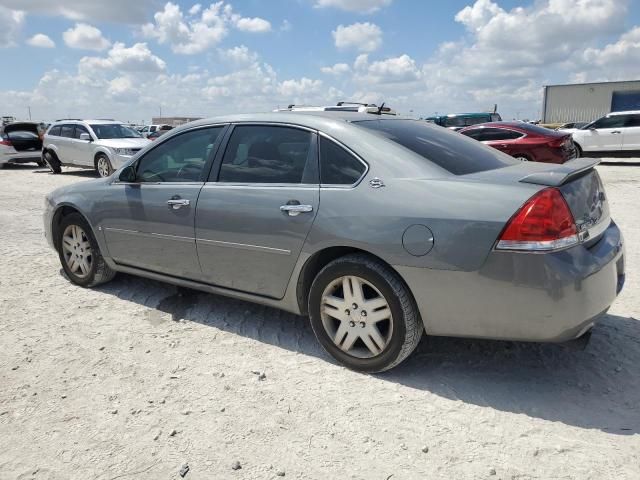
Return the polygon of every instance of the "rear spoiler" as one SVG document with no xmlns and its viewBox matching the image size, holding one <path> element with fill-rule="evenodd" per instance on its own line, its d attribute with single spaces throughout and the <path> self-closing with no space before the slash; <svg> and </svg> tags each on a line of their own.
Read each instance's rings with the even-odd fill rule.
<svg viewBox="0 0 640 480">
<path fill-rule="evenodd" d="M 561 165 L 555 165 L 547 170 L 534 173 L 528 175 L 519 180 L 518 182 L 535 184 L 555 187 L 563 185 L 573 178 L 578 177 L 590 170 L 601 162 L 601 159 L 591 158 L 579 158 L 567 162 Z"/>
</svg>

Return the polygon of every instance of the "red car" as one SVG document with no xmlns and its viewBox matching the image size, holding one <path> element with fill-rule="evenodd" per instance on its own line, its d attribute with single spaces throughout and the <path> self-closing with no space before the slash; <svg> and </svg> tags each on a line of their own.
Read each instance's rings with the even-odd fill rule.
<svg viewBox="0 0 640 480">
<path fill-rule="evenodd" d="M 522 161 L 533 161 L 560 164 L 577 157 L 577 150 L 570 134 L 555 131 L 534 125 L 520 122 L 495 122 L 476 125 L 461 129 L 459 133 L 473 138 L 514 157 Z"/>
</svg>

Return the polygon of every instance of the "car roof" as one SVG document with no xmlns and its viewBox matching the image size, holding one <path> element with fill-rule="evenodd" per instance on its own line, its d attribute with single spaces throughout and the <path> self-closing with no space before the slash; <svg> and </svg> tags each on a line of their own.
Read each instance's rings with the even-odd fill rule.
<svg viewBox="0 0 640 480">
<path fill-rule="evenodd" d="M 606 115 L 609 116 L 625 115 L 630 114 L 640 114 L 640 110 L 633 110 L 629 111 L 622 111 L 612 112 Z"/>
<path fill-rule="evenodd" d="M 54 124 L 75 124 L 79 123 L 100 124 L 124 124 L 124 122 L 114 121 L 116 120 L 100 119 L 59 119 L 54 122 Z"/>
</svg>

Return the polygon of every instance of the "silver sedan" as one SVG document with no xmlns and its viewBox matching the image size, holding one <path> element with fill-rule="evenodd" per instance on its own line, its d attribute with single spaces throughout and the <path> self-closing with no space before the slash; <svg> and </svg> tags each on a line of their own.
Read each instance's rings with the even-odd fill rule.
<svg viewBox="0 0 640 480">
<path fill-rule="evenodd" d="M 83 182 L 54 191 L 46 198 L 45 232 L 71 282 L 89 288 L 111 280 L 119 271 L 268 305 L 308 316 L 320 343 L 336 360 L 357 371 L 378 372 L 398 365 L 415 349 L 423 334 L 557 342 L 578 338 L 589 331 L 618 295 L 624 282 L 624 252 L 622 234 L 610 216 L 607 198 L 592 159 L 579 159 L 560 165 L 519 162 L 472 139 L 422 121 L 364 113 L 316 112 L 280 112 L 215 118 L 188 124 L 164 135 L 107 178 Z"/>
</svg>

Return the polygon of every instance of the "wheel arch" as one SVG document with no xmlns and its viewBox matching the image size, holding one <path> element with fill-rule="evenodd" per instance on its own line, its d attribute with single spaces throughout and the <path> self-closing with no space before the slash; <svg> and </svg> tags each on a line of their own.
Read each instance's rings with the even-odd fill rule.
<svg viewBox="0 0 640 480">
<path fill-rule="evenodd" d="M 96 150 L 94 154 L 94 167 L 97 168 L 97 161 L 100 156 L 106 157 L 111 163 L 111 159 L 108 152 L 104 149 L 100 148 L 101 149 Z"/>
<path fill-rule="evenodd" d="M 66 203 L 58 206 L 52 217 L 51 233 L 55 249 L 58 251 L 60 247 L 59 242 L 59 236 L 62 219 L 71 214 L 76 213 L 82 216 L 87 223 L 93 230 L 93 226 L 87 217 L 74 205 Z"/>
<path fill-rule="evenodd" d="M 370 252 L 356 247 L 346 246 L 330 246 L 322 249 L 312 254 L 305 262 L 299 273 L 296 285 L 296 298 L 299 310 L 302 315 L 308 315 L 308 309 L 307 302 L 313 281 L 321 270 L 332 261 L 338 258 L 351 254 L 364 254 L 381 263 L 389 267 L 398 277 L 413 296 L 413 293 L 405 281 L 395 268 L 382 258 Z"/>
</svg>

